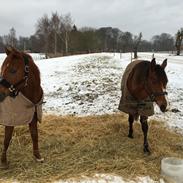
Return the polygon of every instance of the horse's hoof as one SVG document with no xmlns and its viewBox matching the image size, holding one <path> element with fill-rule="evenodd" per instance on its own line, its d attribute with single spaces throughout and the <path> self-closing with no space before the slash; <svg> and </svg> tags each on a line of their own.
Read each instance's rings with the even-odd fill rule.
<svg viewBox="0 0 183 183">
<path fill-rule="evenodd" d="M 34 157 L 36 162 L 41 163 L 43 163 L 44 162 L 44 158 L 38 158 Z"/>
<path fill-rule="evenodd" d="M 134 138 L 133 135 L 129 134 L 128 137 L 132 139 Z"/>
<path fill-rule="evenodd" d="M 2 163 L 1 161 L 0 168 L 1 170 L 5 170 L 9 168 L 9 162 L 4 162 Z"/>
<path fill-rule="evenodd" d="M 147 155 L 151 155 L 151 151 L 147 148 L 144 148 L 144 154 Z"/>
<path fill-rule="evenodd" d="M 144 155 L 150 156 L 151 154 L 151 152 L 149 150 L 148 152 L 144 152 Z"/>
</svg>

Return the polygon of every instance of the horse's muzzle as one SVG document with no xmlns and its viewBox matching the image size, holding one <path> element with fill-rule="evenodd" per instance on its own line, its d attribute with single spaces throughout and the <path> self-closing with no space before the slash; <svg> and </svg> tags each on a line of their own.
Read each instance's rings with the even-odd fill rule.
<svg viewBox="0 0 183 183">
<path fill-rule="evenodd" d="M 6 94 L 4 93 L 0 93 L 0 102 L 1 102 L 6 98 Z"/>
</svg>

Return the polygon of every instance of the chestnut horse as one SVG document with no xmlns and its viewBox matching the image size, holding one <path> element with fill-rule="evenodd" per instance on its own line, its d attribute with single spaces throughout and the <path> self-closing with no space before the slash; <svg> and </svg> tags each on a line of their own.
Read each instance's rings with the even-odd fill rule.
<svg viewBox="0 0 183 183">
<path fill-rule="evenodd" d="M 21 52 L 11 47 L 5 49 L 7 56 L 4 61 L 1 68 L 1 72 L 0 93 L 0 102 L 4 101 L 4 100 L 7 96 L 12 97 L 16 97 L 19 92 L 20 92 L 34 104 L 37 104 L 40 100 L 43 95 L 43 92 L 40 81 L 40 73 L 38 68 L 33 61 L 33 60 L 30 55 L 27 54 L 23 52 Z M 32 117 L 32 121 L 29 124 L 29 128 L 33 144 L 33 154 L 36 160 L 40 162 L 43 161 L 39 152 L 38 141 L 37 118 L 37 114 L 36 111 Z M 5 130 L 4 145 L 1 157 L 1 168 L 8 168 L 7 153 L 8 148 L 11 140 L 14 128 L 14 126 L 6 126 L 5 124 Z"/>
<path fill-rule="evenodd" d="M 136 103 L 135 104 L 137 108 L 135 112 L 130 108 L 127 111 L 124 107 L 124 102 L 122 101 L 122 97 L 119 106 L 119 110 L 128 113 L 129 117 L 128 116 L 129 126 L 129 132 L 128 136 L 129 138 L 133 138 L 133 123 L 136 118 L 136 121 L 140 115 L 140 120 L 144 137 L 144 153 L 150 154 L 150 152 L 147 138 L 148 130 L 148 125 L 147 121 L 148 117 L 149 116 L 154 114 L 154 110 L 153 103 L 154 101 L 159 107 L 162 112 L 165 112 L 167 107 L 167 101 L 165 95 L 167 95 L 166 88 L 166 87 L 168 80 L 165 72 L 165 68 L 167 65 L 167 59 L 165 59 L 161 65 L 157 64 L 156 63 L 155 58 L 150 62 L 141 60 L 132 62 L 129 66 L 131 65 L 134 66 L 132 70 L 129 74 L 125 83 L 128 90 L 133 99 Z M 147 105 L 151 110 L 148 116 L 143 109 L 139 113 L 138 106 L 141 105 L 141 104 L 145 106 Z M 123 97 L 123 89 L 122 91 L 122 95 Z M 145 100 L 148 99 L 147 101 Z M 131 111 L 133 112 L 128 112 Z"/>
</svg>

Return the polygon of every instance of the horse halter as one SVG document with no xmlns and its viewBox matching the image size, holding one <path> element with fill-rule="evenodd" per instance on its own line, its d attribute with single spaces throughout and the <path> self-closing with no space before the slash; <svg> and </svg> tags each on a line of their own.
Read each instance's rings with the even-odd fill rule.
<svg viewBox="0 0 183 183">
<path fill-rule="evenodd" d="M 155 102 L 156 97 L 167 95 L 168 95 L 168 92 L 164 91 L 165 92 L 151 92 L 149 91 L 147 86 L 147 82 L 146 81 L 144 86 L 146 87 L 144 87 L 146 92 L 150 98 L 152 102 Z"/>
<path fill-rule="evenodd" d="M 152 92 L 151 96 L 150 94 L 149 96 L 152 102 L 153 101 L 154 102 L 156 98 L 157 97 L 167 95 L 169 94 L 165 91 L 166 92 Z"/>
<path fill-rule="evenodd" d="M 156 101 L 156 97 L 168 95 L 168 92 L 164 91 L 160 92 L 156 92 L 152 91 L 152 89 L 150 90 L 148 89 L 152 87 L 148 87 L 148 83 L 146 78 L 144 81 L 144 87 L 145 91 L 148 95 L 148 96 L 152 102 L 155 102 Z M 146 76 L 148 79 L 149 70 L 147 70 Z"/>
<path fill-rule="evenodd" d="M 22 79 L 16 83 L 14 84 L 12 84 L 6 80 L 6 79 L 1 76 L 0 77 L 0 85 L 4 86 L 5 88 L 9 89 L 10 93 L 10 95 L 9 96 L 14 98 L 15 97 L 18 95 L 19 91 L 20 90 L 16 88 L 25 82 L 24 87 L 28 86 L 27 85 L 29 72 L 29 61 L 28 57 L 24 55 L 23 58 L 25 66 L 24 67 L 24 75 L 23 79 Z"/>
</svg>

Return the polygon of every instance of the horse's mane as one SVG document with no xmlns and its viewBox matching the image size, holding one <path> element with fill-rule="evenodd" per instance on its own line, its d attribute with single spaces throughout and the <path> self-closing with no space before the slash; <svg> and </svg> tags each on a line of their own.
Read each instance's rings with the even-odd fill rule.
<svg viewBox="0 0 183 183">
<path fill-rule="evenodd" d="M 148 75 L 150 64 L 151 63 L 147 61 L 143 61 L 139 63 L 133 68 L 133 71 L 132 69 L 133 74 L 137 74 L 136 75 L 135 79 L 137 83 L 144 83 L 144 82 Z"/>
<path fill-rule="evenodd" d="M 31 55 L 28 54 L 23 52 L 22 52 L 23 56 L 25 56 L 29 58 L 29 62 L 31 62 L 29 63 L 32 68 L 33 73 L 37 76 L 37 79 L 39 80 L 39 83 L 40 83 L 40 71 L 37 65 L 34 63 L 33 58 L 31 57 Z M 36 74 L 37 74 L 37 75 Z"/>
</svg>

